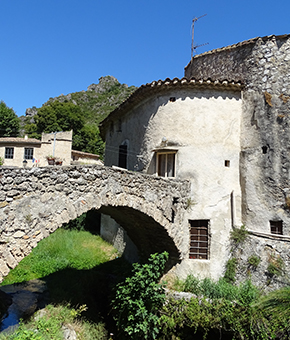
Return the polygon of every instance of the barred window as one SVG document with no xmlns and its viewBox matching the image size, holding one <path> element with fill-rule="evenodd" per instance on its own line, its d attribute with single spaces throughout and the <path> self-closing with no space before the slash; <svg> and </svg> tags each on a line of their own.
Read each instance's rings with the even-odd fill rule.
<svg viewBox="0 0 290 340">
<path fill-rule="evenodd" d="M 24 159 L 27 160 L 32 160 L 33 158 L 33 148 L 24 148 Z"/>
<path fill-rule="evenodd" d="M 208 230 L 209 220 L 191 220 L 189 221 L 190 225 L 190 245 L 189 258 L 192 259 L 208 259 L 209 255 L 209 245 Z"/>
<path fill-rule="evenodd" d="M 270 221 L 270 224 L 271 234 L 277 234 L 281 235 L 283 234 L 282 225 L 282 221 Z"/>
<path fill-rule="evenodd" d="M 14 157 L 14 148 L 12 147 L 6 147 L 5 150 L 5 159 L 13 159 Z"/>
</svg>

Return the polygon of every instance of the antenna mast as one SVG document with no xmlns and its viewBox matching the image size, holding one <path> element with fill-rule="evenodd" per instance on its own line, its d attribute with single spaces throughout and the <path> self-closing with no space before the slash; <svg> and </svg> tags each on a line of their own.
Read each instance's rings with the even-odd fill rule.
<svg viewBox="0 0 290 340">
<path fill-rule="evenodd" d="M 193 53 L 196 53 L 196 49 L 198 49 L 196 48 L 209 44 L 207 43 L 199 45 L 195 45 L 194 42 L 194 25 L 197 20 L 207 15 L 208 14 L 205 14 L 197 18 L 196 16 L 192 21 L 192 34 L 191 51 L 191 60 L 193 56 Z"/>
</svg>

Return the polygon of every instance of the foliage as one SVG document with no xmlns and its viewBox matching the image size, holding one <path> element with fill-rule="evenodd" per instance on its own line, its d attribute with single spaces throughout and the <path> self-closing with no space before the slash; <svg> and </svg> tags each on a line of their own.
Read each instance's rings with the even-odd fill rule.
<svg viewBox="0 0 290 340">
<path fill-rule="evenodd" d="M 290 320 L 290 287 L 284 287 L 284 288 L 271 292 L 267 295 L 262 297 L 255 305 L 256 308 L 264 312 L 270 318 L 281 318 L 286 320 Z M 290 328 L 290 325 L 287 326 Z"/>
<path fill-rule="evenodd" d="M 230 236 L 231 239 L 236 245 L 241 243 L 245 241 L 249 233 L 245 226 L 243 224 L 240 228 L 236 227 L 231 231 Z"/>
<path fill-rule="evenodd" d="M 76 331 L 78 339 L 85 340 L 103 340 L 107 339 L 107 333 L 102 323 L 100 323 L 93 325 L 79 317 L 86 308 L 85 306 L 81 306 L 77 309 L 73 308 L 69 305 L 59 306 L 48 305 L 42 313 L 42 315 L 37 316 L 26 322 L 21 322 L 19 327 L 15 332 L 7 334 L 0 335 L 0 340 L 48 340 L 50 339 L 59 340 L 63 339 L 63 327 L 68 325 Z"/>
<path fill-rule="evenodd" d="M 20 121 L 16 114 L 12 108 L 8 108 L 5 103 L 2 100 L 0 103 L 0 137 L 14 137 L 18 136 L 19 133 Z"/>
<path fill-rule="evenodd" d="M 211 299 L 225 299 L 231 301 L 235 301 L 243 305 L 248 305 L 257 299 L 260 294 L 259 290 L 248 280 L 238 286 L 232 284 L 232 283 L 227 282 L 223 277 L 216 282 L 209 278 L 201 280 L 196 277 L 192 275 L 188 275 L 185 281 L 179 280 L 175 281 L 174 288 L 180 291 L 190 292 L 194 294 L 198 297 L 205 297 Z"/>
<path fill-rule="evenodd" d="M 83 269 L 90 269 L 117 256 L 117 251 L 102 240 L 100 236 L 93 235 L 88 232 L 84 231 L 58 229 L 53 234 L 39 242 L 36 248 L 34 248 L 30 254 L 24 258 L 16 268 L 12 269 L 1 285 L 3 285 L 35 279 L 44 277 L 54 272 L 68 268 Z M 107 248 L 107 252 L 103 251 Z"/>
<path fill-rule="evenodd" d="M 251 255 L 248 259 L 248 261 L 247 261 L 249 265 L 250 266 L 255 269 L 256 269 L 259 264 L 260 264 L 261 260 L 261 258 L 260 257 L 255 255 Z"/>
<path fill-rule="evenodd" d="M 161 333 L 159 339 L 181 339 L 185 340 L 194 338 L 194 334 L 201 332 L 205 340 L 209 334 L 214 339 L 227 337 L 235 339 L 262 340 L 271 339 L 289 339 L 289 333 L 290 329 L 289 322 L 289 312 L 286 314 L 279 314 L 280 310 L 275 306 L 271 309 L 265 309 L 258 303 L 245 306 L 235 302 L 224 299 L 217 299 L 213 300 L 193 298 L 189 301 L 181 300 L 171 300 L 163 306 L 161 311 L 162 315 L 161 320 Z M 285 309 L 289 311 L 289 290 L 287 291 L 288 297 Z"/>
<path fill-rule="evenodd" d="M 1 167 L 4 163 L 4 158 L 0 157 L 0 165 Z"/>
<path fill-rule="evenodd" d="M 228 260 L 226 264 L 226 270 L 224 275 L 224 279 L 229 283 L 233 283 L 235 280 L 236 271 L 237 265 L 237 260 L 236 258 L 232 258 Z"/>
<path fill-rule="evenodd" d="M 268 265 L 267 270 L 270 276 L 275 276 L 273 275 L 280 276 L 281 276 L 283 272 L 285 266 L 283 261 L 281 257 L 277 257 L 271 256 L 269 260 L 269 264 Z"/>
<path fill-rule="evenodd" d="M 159 331 L 159 310 L 162 306 L 165 300 L 165 293 L 162 284 L 159 284 L 158 282 L 163 272 L 168 256 L 167 251 L 160 254 L 154 254 L 150 256 L 148 264 L 141 265 L 137 263 L 133 264 L 132 276 L 127 278 L 124 282 L 117 285 L 115 297 L 112 303 L 113 309 L 116 313 L 116 322 L 122 336 L 126 339 L 155 339 Z"/>
<path fill-rule="evenodd" d="M 222 279 L 215 283 L 208 279 L 204 280 L 200 280 L 190 275 L 184 282 L 178 280 L 178 286 L 180 289 L 193 287 L 192 292 L 198 297 L 194 298 L 189 301 L 172 299 L 162 306 L 160 325 L 161 330 L 159 340 L 176 339 L 180 339 L 187 340 L 195 338 L 194 334 L 197 334 L 205 339 L 210 338 L 223 338 L 257 340 L 276 339 L 284 340 L 289 339 L 290 326 L 289 322 L 290 318 L 290 287 L 286 287 L 263 296 L 257 287 L 253 286 L 250 280 L 249 280 L 238 286 L 233 285 L 226 282 Z"/>
<path fill-rule="evenodd" d="M 100 78 L 100 84 L 96 85 L 97 89 L 72 93 L 65 96 L 62 95 L 56 98 L 50 98 L 41 108 L 37 109 L 37 115 L 34 116 L 34 121 L 29 117 L 26 118 L 25 132 L 31 137 L 40 138 L 40 134 L 44 132 L 65 131 L 73 129 L 73 149 L 86 152 L 97 154 L 102 157 L 104 153 L 104 143 L 101 138 L 98 127 L 99 123 L 112 111 L 125 100 L 136 88 L 133 86 L 129 87 L 124 84 L 120 84 L 115 78 L 109 76 Z"/>
</svg>

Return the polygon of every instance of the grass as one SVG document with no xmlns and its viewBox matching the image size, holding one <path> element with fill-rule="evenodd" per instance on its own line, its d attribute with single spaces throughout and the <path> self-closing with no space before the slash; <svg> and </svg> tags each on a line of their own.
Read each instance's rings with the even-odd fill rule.
<svg viewBox="0 0 290 340">
<path fill-rule="evenodd" d="M 173 288 L 179 291 L 191 292 L 192 293 L 199 297 L 205 297 L 211 299 L 225 299 L 229 301 L 235 301 L 243 305 L 248 305 L 252 303 L 258 299 L 261 293 L 258 288 L 253 285 L 250 280 L 248 280 L 238 286 L 232 284 L 232 283 L 227 282 L 223 277 L 216 282 L 209 278 L 201 280 L 196 277 L 189 275 L 184 281 L 176 279 Z"/>
<path fill-rule="evenodd" d="M 40 330 L 41 324 L 32 319 L 26 321 L 20 325 L 19 333 L 10 334 L 8 339 L 26 340 L 51 339 L 58 339 L 59 325 L 67 323 L 76 325 L 78 332 L 78 339 L 108 339 L 106 329 L 115 332 L 115 326 L 110 313 L 110 298 L 111 292 L 117 281 L 123 279 L 131 267 L 126 261 L 118 257 L 117 251 L 100 237 L 85 231 L 58 229 L 55 233 L 39 242 L 36 248 L 26 257 L 10 272 L 1 285 L 13 284 L 35 279 L 41 279 L 46 281 L 49 292 L 51 305 L 45 307 L 46 314 L 53 321 L 53 326 L 46 326 L 52 332 L 57 332 L 51 337 L 46 337 L 44 330 Z M 78 314 L 79 306 L 86 306 L 82 313 L 82 317 Z M 48 322 L 45 315 L 43 319 L 43 325 Z M 70 313 L 74 316 L 75 321 L 70 317 Z M 37 336 L 41 334 L 41 339 Z"/>
<path fill-rule="evenodd" d="M 59 229 L 47 238 L 40 241 L 36 248 L 29 255 L 23 259 L 17 267 L 10 272 L 1 285 L 13 284 L 38 278 L 42 278 L 58 271 L 66 269 L 88 270 L 117 257 L 117 251 L 100 237 L 85 231 L 69 230 Z"/>
<path fill-rule="evenodd" d="M 38 313 L 27 322 L 21 322 L 20 326 L 14 333 L 4 333 L 0 334 L 0 340 L 51 340 L 49 339 L 59 340 L 63 339 L 63 333 L 65 328 L 73 329 L 76 333 L 79 340 L 103 340 L 108 339 L 108 335 L 103 323 L 93 324 L 80 318 L 82 311 L 87 307 L 81 306 L 77 309 L 72 308 L 70 305 L 59 306 L 47 305 L 44 312 Z"/>
</svg>

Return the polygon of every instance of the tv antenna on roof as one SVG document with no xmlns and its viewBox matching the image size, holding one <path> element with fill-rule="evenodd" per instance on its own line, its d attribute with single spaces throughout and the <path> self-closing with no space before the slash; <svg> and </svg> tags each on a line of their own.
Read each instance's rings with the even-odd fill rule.
<svg viewBox="0 0 290 340">
<path fill-rule="evenodd" d="M 196 16 L 192 21 L 192 35 L 191 52 L 191 58 L 193 57 L 193 53 L 196 53 L 196 49 L 199 47 L 207 45 L 209 43 L 205 43 L 200 45 L 195 45 L 194 42 L 194 25 L 197 20 L 207 15 L 208 14 L 205 14 L 197 18 Z"/>
</svg>

